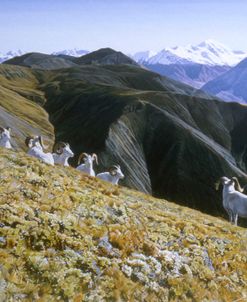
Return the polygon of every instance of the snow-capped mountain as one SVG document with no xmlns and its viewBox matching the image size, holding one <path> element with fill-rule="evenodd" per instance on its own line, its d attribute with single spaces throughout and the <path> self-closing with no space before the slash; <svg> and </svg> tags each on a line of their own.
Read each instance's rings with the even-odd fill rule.
<svg viewBox="0 0 247 302">
<path fill-rule="evenodd" d="M 68 49 L 60 51 L 54 52 L 51 54 L 56 55 L 66 55 L 70 56 L 79 57 L 89 53 L 89 51 L 85 50 L 83 50 L 74 48 L 72 49 Z"/>
<path fill-rule="evenodd" d="M 159 52 L 155 55 L 148 58 L 145 61 L 146 64 L 184 64 L 197 63 L 207 65 L 234 66 L 242 60 L 247 57 L 247 52 L 239 51 L 234 51 L 220 43 L 212 40 L 207 40 L 197 45 L 179 46 L 164 49 Z M 138 62 L 143 64 L 143 61 Z"/>
<path fill-rule="evenodd" d="M 18 51 L 9 51 L 6 53 L 1 53 L 0 51 L 0 63 L 1 63 L 8 60 L 14 58 L 12 57 L 20 56 L 26 53 L 21 50 L 16 50 Z"/>
<path fill-rule="evenodd" d="M 151 51 L 142 51 L 138 52 L 133 55 L 129 55 L 130 57 L 140 64 L 141 64 L 149 60 L 149 59 L 157 54 L 157 52 Z"/>
<path fill-rule="evenodd" d="M 166 65 L 173 64 L 190 64 L 191 62 L 191 61 L 180 56 L 167 49 L 164 49 L 156 54 L 156 55 L 152 57 L 146 62 L 144 63 L 151 64 L 162 64 Z"/>
</svg>

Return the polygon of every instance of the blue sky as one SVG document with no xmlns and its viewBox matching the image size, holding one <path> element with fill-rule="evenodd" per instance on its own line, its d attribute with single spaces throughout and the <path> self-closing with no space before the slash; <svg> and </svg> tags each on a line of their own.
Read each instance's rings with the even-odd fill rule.
<svg viewBox="0 0 247 302">
<path fill-rule="evenodd" d="M 27 51 L 33 51 L 50 52 L 70 48 L 75 48 L 93 50 L 103 47 L 109 47 L 126 52 L 134 52 L 140 50 L 159 50 L 169 46 L 192 44 L 198 43 L 206 39 L 214 39 L 234 49 L 247 50 L 246 32 L 247 28 L 247 0 L 134 0 L 0 0 L 0 52 L 5 52 L 11 49 L 21 49 Z"/>
</svg>

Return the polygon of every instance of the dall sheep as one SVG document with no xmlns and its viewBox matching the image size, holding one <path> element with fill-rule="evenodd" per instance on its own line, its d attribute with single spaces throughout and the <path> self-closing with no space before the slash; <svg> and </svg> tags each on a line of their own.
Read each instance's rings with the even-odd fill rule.
<svg viewBox="0 0 247 302">
<path fill-rule="evenodd" d="M 95 161 L 97 165 L 98 163 L 98 159 L 96 154 L 94 152 L 92 155 L 85 153 L 81 153 L 78 160 L 78 165 L 76 169 L 80 171 L 88 174 L 91 176 L 95 177 L 95 172 L 93 168 L 93 162 Z"/>
<path fill-rule="evenodd" d="M 41 136 L 32 136 L 26 138 L 25 143 L 26 145 L 29 149 L 27 153 L 29 155 L 35 157 L 48 164 L 53 165 L 54 165 L 54 161 L 53 157 L 51 153 L 45 153 L 43 150 L 45 147 Z"/>
<path fill-rule="evenodd" d="M 108 172 L 105 172 L 97 174 L 97 178 L 99 178 L 105 181 L 107 181 L 113 184 L 118 184 L 119 179 L 123 179 L 124 178 L 124 174 L 123 174 L 119 165 L 114 165 L 110 167 Z"/>
<path fill-rule="evenodd" d="M 7 127 L 6 128 L 0 127 L 0 147 L 3 147 L 8 149 L 12 149 L 11 143 L 10 142 L 11 138 L 10 131 L 11 133 L 11 128 Z"/>
<path fill-rule="evenodd" d="M 54 163 L 57 164 L 64 166 L 69 166 L 68 160 L 69 158 L 74 156 L 74 154 L 70 148 L 70 146 L 68 143 L 62 142 L 57 142 L 56 144 L 55 142 L 53 149 L 53 153 Z"/>
<path fill-rule="evenodd" d="M 237 226 L 238 216 L 247 218 L 247 195 L 244 194 L 240 192 L 235 189 L 235 182 L 234 178 L 230 179 L 224 176 L 223 178 L 222 176 L 217 184 L 216 190 L 221 182 L 222 186 L 223 184 L 223 191 L 222 195 L 223 199 L 223 206 L 224 208 L 227 212 L 229 216 L 229 221 Z"/>
</svg>

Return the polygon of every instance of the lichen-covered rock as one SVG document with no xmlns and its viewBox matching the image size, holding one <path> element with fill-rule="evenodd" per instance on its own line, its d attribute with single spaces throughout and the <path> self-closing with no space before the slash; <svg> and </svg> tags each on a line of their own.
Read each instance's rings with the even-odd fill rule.
<svg viewBox="0 0 247 302">
<path fill-rule="evenodd" d="M 80 173 L 73 168 L 51 167 L 23 154 L 1 149 L 0 156 L 0 301 L 154 301 L 247 301 L 247 230 L 233 226 L 221 219 L 205 215 L 199 212 L 162 200 L 158 200 L 144 194 L 108 184 Z"/>
</svg>

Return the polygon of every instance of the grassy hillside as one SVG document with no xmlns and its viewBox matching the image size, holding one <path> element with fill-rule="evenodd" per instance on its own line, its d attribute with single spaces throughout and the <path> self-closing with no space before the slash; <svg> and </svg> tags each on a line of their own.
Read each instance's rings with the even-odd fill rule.
<svg viewBox="0 0 247 302">
<path fill-rule="evenodd" d="M 52 144 L 54 137 L 54 130 L 52 125 L 49 121 L 48 113 L 42 108 L 45 102 L 45 97 L 43 92 L 38 88 L 39 82 L 31 70 L 28 68 L 1 64 L 0 67 L 0 126 L 6 127 L 7 126 L 11 127 L 14 136 L 13 143 L 14 147 L 18 149 L 25 149 L 24 142 L 26 136 L 36 134 L 43 135 L 48 143 Z"/>
<path fill-rule="evenodd" d="M 71 168 L 51 167 L 23 154 L 0 149 L 0 223 L 0 301 L 147 301 L 247 301 L 247 235 L 246 230 L 231 225 L 225 221 L 163 200 L 158 200 L 146 195 L 121 187 L 117 187 L 83 175 Z"/>
</svg>

